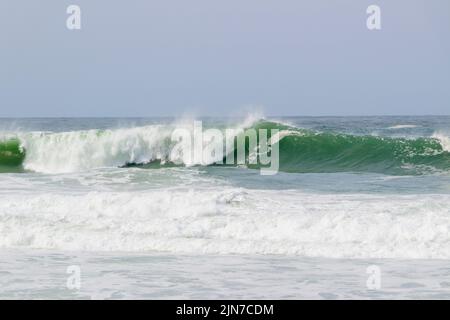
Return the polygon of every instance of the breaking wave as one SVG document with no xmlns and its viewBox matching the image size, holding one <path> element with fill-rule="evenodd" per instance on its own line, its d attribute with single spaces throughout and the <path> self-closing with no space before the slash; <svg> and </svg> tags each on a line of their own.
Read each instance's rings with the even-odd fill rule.
<svg viewBox="0 0 450 320">
<path fill-rule="evenodd" d="M 47 173 L 58 173 L 83 171 L 101 167 L 141 166 L 154 168 L 179 163 L 189 166 L 199 164 L 186 161 L 182 155 L 176 155 L 171 151 L 175 143 L 170 139 L 174 127 L 162 125 L 149 126 L 109 130 L 92 130 L 55 133 L 49 132 L 30 132 L 18 134 L 14 137 L 0 139 L 0 172 L 13 172 L 24 170 Z M 450 167 L 450 139 L 444 135 L 437 133 L 431 137 L 426 137 L 410 139 L 373 136 L 368 135 L 364 136 L 307 130 L 275 122 L 260 120 L 248 126 L 255 129 L 279 129 L 281 138 L 278 142 L 280 150 L 280 170 L 286 172 L 304 173 L 361 172 L 370 172 L 400 175 L 409 174 L 421 174 L 438 171 L 448 171 Z M 249 165 L 250 168 L 259 167 L 255 165 Z"/>
</svg>

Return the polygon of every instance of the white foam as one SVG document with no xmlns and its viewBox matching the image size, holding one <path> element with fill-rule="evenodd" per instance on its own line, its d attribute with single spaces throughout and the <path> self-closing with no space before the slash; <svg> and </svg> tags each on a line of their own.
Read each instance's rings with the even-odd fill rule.
<svg viewBox="0 0 450 320">
<path fill-rule="evenodd" d="M 29 170 L 47 173 L 58 173 L 80 171 L 101 167 L 115 167 L 134 162 L 146 162 L 151 160 L 164 158 L 168 153 L 167 139 L 170 139 L 171 130 L 161 125 L 139 127 L 126 129 L 108 130 L 103 131 L 95 130 L 54 133 L 35 132 L 18 135 L 26 152 L 24 167 Z"/>
<path fill-rule="evenodd" d="M 116 167 L 131 163 L 145 163 L 155 160 L 178 162 L 189 166 L 199 164 L 188 160 L 190 157 L 181 153 L 171 152 L 175 143 L 171 139 L 174 128 L 183 128 L 193 130 L 193 119 L 182 118 L 169 125 L 154 125 L 139 127 L 117 129 L 76 131 L 55 133 L 49 132 L 30 132 L 15 134 L 21 140 L 21 145 L 26 151 L 26 157 L 24 163 L 25 169 L 37 172 L 48 173 L 58 173 L 79 172 L 101 167 Z M 234 125 L 232 129 L 237 129 L 249 127 L 256 121 L 260 119 L 260 115 L 250 114 L 242 122 Z"/>
<path fill-rule="evenodd" d="M 450 152 L 450 137 L 441 132 L 435 132 L 432 137 L 438 140 L 439 140 L 440 143 L 442 147 L 445 151 Z"/>
<path fill-rule="evenodd" d="M 265 119 L 264 112 L 263 114 L 262 110 L 255 110 L 252 112 L 247 114 L 244 119 L 242 123 L 239 124 L 239 127 L 242 128 L 249 128 L 254 124 L 259 121 Z"/>
<path fill-rule="evenodd" d="M 170 189 L 136 192 L 97 192 L 65 194 L 51 193 L 4 194 L 0 196 L 0 248 L 32 248 L 99 251 L 162 251 L 192 253 L 284 254 L 307 256 L 344 258 L 450 258 L 450 228 L 449 195 L 394 196 L 352 195 L 317 195 L 291 191 L 284 192 L 240 189 L 229 187 L 190 190 Z"/>
<path fill-rule="evenodd" d="M 387 128 L 390 129 L 399 129 L 414 128 L 418 127 L 417 125 L 402 124 L 398 125 L 395 125 Z"/>
</svg>

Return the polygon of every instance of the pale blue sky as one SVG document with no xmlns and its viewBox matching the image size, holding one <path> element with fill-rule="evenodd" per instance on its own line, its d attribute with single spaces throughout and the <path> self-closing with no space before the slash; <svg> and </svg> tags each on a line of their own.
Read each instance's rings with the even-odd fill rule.
<svg viewBox="0 0 450 320">
<path fill-rule="evenodd" d="M 312 0 L 138 0 L 124 1 L 101 0 L 39 0 L 1 0 L 0 8 L 0 116 L 26 117 L 33 116 L 175 116 L 186 113 L 219 116 L 235 114 L 248 105 L 262 106 L 266 115 L 362 115 L 385 114 L 450 114 L 450 0 Z M 369 31 L 366 27 L 366 7 L 375 3 L 382 8 L 382 31 Z M 82 10 L 82 31 L 66 30 L 66 9 L 69 4 L 78 4 Z"/>
</svg>

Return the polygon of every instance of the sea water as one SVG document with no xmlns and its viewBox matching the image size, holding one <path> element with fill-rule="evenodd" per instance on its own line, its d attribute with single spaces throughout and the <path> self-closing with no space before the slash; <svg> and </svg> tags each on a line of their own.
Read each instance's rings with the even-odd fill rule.
<svg viewBox="0 0 450 320">
<path fill-rule="evenodd" d="M 232 119 L 202 119 L 206 128 L 276 128 L 285 132 L 280 142 L 280 173 L 263 177 L 258 169 L 250 166 L 196 165 L 172 165 L 170 136 L 173 129 L 190 121 L 186 119 L 155 118 L 125 119 L 106 118 L 52 119 L 0 119 L 0 298 L 11 298 L 279 298 L 450 298 L 450 292 L 450 185 L 450 117 L 308 117 Z M 81 281 L 80 288 L 68 288 L 69 266 L 79 266 Z M 380 286 L 370 287 L 370 266 L 378 267 Z"/>
</svg>

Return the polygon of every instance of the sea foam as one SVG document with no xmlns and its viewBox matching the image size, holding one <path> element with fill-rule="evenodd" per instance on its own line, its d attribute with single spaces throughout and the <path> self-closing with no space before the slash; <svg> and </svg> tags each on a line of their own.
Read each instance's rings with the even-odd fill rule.
<svg viewBox="0 0 450 320">
<path fill-rule="evenodd" d="M 450 227 L 449 195 L 385 195 L 324 195 L 303 193 L 299 191 L 254 190 L 229 187 L 211 187 L 207 189 L 166 189 L 136 192 L 112 192 L 66 193 L 2 194 L 0 198 L 0 248 L 31 248 L 91 251 L 165 251 L 177 253 L 283 254 L 313 257 L 354 258 L 450 258 Z"/>
</svg>

